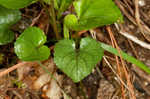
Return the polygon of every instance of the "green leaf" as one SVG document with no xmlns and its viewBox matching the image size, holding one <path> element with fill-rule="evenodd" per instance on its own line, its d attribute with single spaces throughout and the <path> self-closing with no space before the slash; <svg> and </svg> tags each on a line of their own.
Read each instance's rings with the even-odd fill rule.
<svg viewBox="0 0 150 99">
<path fill-rule="evenodd" d="M 1 6 L 0 7 L 0 45 L 3 45 L 11 42 L 12 40 L 13 42 L 14 37 L 14 33 L 10 30 L 9 29 L 13 24 L 17 23 L 17 20 L 18 22 L 21 18 L 21 14 L 19 10 L 14 10 L 5 8 Z"/>
<path fill-rule="evenodd" d="M 13 41 L 14 39 L 14 32 L 10 31 L 12 30 L 6 29 L 0 29 L 0 45 L 4 45 L 9 43 Z"/>
<path fill-rule="evenodd" d="M 67 15 L 64 19 L 64 23 L 63 28 L 64 38 L 68 38 L 69 40 L 69 29 L 71 28 L 75 28 L 76 27 L 75 24 L 78 24 L 78 21 L 75 15 L 71 14 Z"/>
<path fill-rule="evenodd" d="M 120 11 L 117 6 L 116 6 L 112 0 L 106 0 L 108 1 L 104 0 L 77 0 L 73 3 L 74 5 L 74 6 L 77 16 L 78 24 L 74 24 L 75 26 L 70 29 L 77 30 L 88 30 L 92 28 L 96 28 L 97 27 L 106 25 L 111 24 L 118 21 L 122 22 L 123 20 L 123 18 Z M 67 21 L 71 21 L 73 20 L 69 20 Z"/>
<path fill-rule="evenodd" d="M 36 27 L 30 27 L 26 29 L 17 39 L 15 43 L 15 52 L 20 59 L 24 61 L 40 61 L 48 59 L 48 58 L 50 55 L 50 51 L 48 47 L 44 45 L 43 45 L 46 41 L 46 36 L 45 36 L 43 31 L 40 29 Z"/>
<path fill-rule="evenodd" d="M 78 24 L 78 21 L 75 15 L 71 14 L 67 15 L 64 19 L 64 25 L 65 25 L 69 28 L 76 28 L 76 24 Z"/>
<path fill-rule="evenodd" d="M 78 49 L 75 48 L 75 42 L 72 40 L 67 39 L 59 41 L 55 46 L 54 52 L 55 50 L 54 56 L 54 60 L 58 68 L 59 68 L 71 78 L 74 82 L 78 82 L 91 73 L 93 68 L 95 67 L 98 62 L 102 59 L 103 53 L 103 49 L 100 47 L 98 42 L 90 38 L 82 38 L 80 44 L 80 48 Z"/>
<path fill-rule="evenodd" d="M 27 6 L 33 2 L 34 1 L 36 0 L 0 0 L 0 5 L 1 5 L 7 8 L 16 9 L 23 8 Z"/>
<path fill-rule="evenodd" d="M 0 25 L 9 27 L 10 26 L 14 24 L 19 20 L 21 19 L 21 14 L 19 10 L 14 10 L 2 7 L 1 5 L 0 7 Z"/>
<path fill-rule="evenodd" d="M 123 59 L 127 60 L 127 61 L 132 63 L 139 67 L 141 69 L 150 74 L 150 68 L 144 64 L 140 61 L 133 57 L 127 54 L 122 51 L 121 50 L 121 55 Z M 100 43 L 100 46 L 105 50 L 109 52 L 118 56 L 120 56 L 118 51 L 116 49 L 109 45 L 102 43 Z"/>
</svg>

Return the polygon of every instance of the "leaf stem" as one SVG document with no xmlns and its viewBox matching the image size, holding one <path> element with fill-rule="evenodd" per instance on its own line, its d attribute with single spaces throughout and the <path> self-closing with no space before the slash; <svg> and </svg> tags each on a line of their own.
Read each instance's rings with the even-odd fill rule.
<svg viewBox="0 0 150 99">
<path fill-rule="evenodd" d="M 50 6 L 48 10 L 47 6 L 44 4 L 43 0 L 39 0 L 39 1 L 44 8 L 45 8 L 46 12 L 46 13 L 50 18 L 50 23 L 52 26 L 56 36 L 57 41 L 60 37 L 58 31 L 58 30 L 55 17 L 55 13 L 56 12 L 51 10 L 53 9 L 54 11 L 54 8 L 53 8 L 54 6 Z M 52 5 L 52 4 L 51 3 L 51 5 Z M 52 12 L 53 12 L 53 13 L 52 14 Z M 53 14 L 54 14 L 54 15 L 53 16 Z M 54 25 L 54 23 L 55 23 L 55 24 Z"/>
<path fill-rule="evenodd" d="M 50 9 L 50 13 L 49 13 L 51 17 L 52 21 L 51 26 L 52 24 L 56 37 L 56 39 L 59 40 L 60 39 L 60 35 L 59 34 L 56 20 L 56 16 L 54 8 L 54 0 L 51 0 L 51 3 L 49 11 Z"/>
<path fill-rule="evenodd" d="M 78 36 L 78 32 L 76 32 L 75 35 L 75 39 L 76 47 L 75 45 L 76 49 L 78 49 L 80 48 L 80 42 L 81 38 Z"/>
</svg>

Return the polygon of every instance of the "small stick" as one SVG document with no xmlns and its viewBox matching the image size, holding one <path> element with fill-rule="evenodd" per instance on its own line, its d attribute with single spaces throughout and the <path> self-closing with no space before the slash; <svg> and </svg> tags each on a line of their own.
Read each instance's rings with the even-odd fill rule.
<svg viewBox="0 0 150 99">
<path fill-rule="evenodd" d="M 117 73 L 112 67 L 108 60 L 107 60 L 106 56 L 103 56 L 103 60 L 104 59 L 106 63 L 112 71 L 116 76 L 120 82 L 119 85 L 121 82 L 123 86 L 124 85 L 125 88 L 129 90 L 129 88 L 128 87 L 122 79 L 121 77 L 120 79 L 120 77 Z"/>
<path fill-rule="evenodd" d="M 4 76 L 4 75 L 8 74 L 8 73 L 13 71 L 16 70 L 16 69 L 26 65 L 28 66 L 32 66 L 38 63 L 32 62 L 22 62 L 20 63 L 19 63 L 1 72 L 0 73 L 0 77 Z"/>
<path fill-rule="evenodd" d="M 110 26 L 107 26 L 106 28 L 112 40 L 113 43 L 114 41 L 114 46 L 115 44 L 116 48 L 118 51 L 120 55 L 120 58 L 123 68 L 127 82 L 128 86 L 129 86 L 129 90 L 131 94 L 131 97 L 134 99 L 136 99 L 135 94 L 133 88 L 133 86 L 130 79 L 130 75 L 128 73 L 127 68 L 124 61 L 123 60 L 121 55 L 120 52 L 121 51 L 115 39 L 112 31 L 111 30 Z M 119 65 L 118 61 L 117 60 L 118 67 Z M 117 58 L 115 59 L 118 60 Z M 124 98 L 124 97 L 123 96 L 123 98 Z"/>
<path fill-rule="evenodd" d="M 144 42 L 140 40 L 136 37 L 127 32 L 123 31 L 120 30 L 118 24 L 115 23 L 116 28 L 120 34 L 124 36 L 132 41 L 137 44 L 147 49 L 150 49 L 150 44 Z"/>
<path fill-rule="evenodd" d="M 150 49 L 150 44 L 144 42 L 140 40 L 136 37 L 134 37 L 134 36 L 129 34 L 129 33 L 121 31 L 119 33 L 131 40 L 141 46 L 147 49 Z"/>
<path fill-rule="evenodd" d="M 32 26 L 38 21 L 38 20 L 41 16 L 44 11 L 44 9 L 42 9 L 40 13 L 39 12 L 38 16 L 33 19 L 31 24 L 29 25 Z"/>
<path fill-rule="evenodd" d="M 115 46 L 118 47 L 115 45 L 115 39 L 114 38 L 111 30 L 110 27 L 106 27 L 107 30 L 110 36 L 111 41 L 112 43 L 112 45 L 115 49 Z M 117 67 L 118 73 L 120 78 L 122 79 L 122 77 L 120 67 L 118 56 L 115 56 Z M 125 99 L 125 90 L 122 84 L 121 86 L 122 94 L 122 98 Z M 117 47 L 118 52 L 120 51 Z M 122 65 L 123 65 L 123 64 L 122 63 Z"/>
</svg>

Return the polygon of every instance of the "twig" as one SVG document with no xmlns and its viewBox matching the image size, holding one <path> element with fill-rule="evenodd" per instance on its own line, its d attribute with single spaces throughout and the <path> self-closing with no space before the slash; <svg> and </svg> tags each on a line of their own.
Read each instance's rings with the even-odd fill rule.
<svg viewBox="0 0 150 99">
<path fill-rule="evenodd" d="M 123 13 L 134 25 L 137 25 L 135 21 L 134 16 L 133 18 L 130 14 L 129 15 L 127 10 L 126 12 L 126 10 L 122 5 L 120 0 L 115 0 L 116 3 Z"/>
<path fill-rule="evenodd" d="M 32 26 L 38 21 L 38 20 L 41 16 L 44 11 L 44 9 L 42 9 L 38 15 L 38 16 L 33 19 L 31 24 L 29 25 Z"/>
<path fill-rule="evenodd" d="M 49 9 L 50 11 L 50 13 L 49 13 L 53 22 L 51 24 L 53 27 L 56 37 L 57 41 L 58 39 L 59 41 L 60 37 L 57 25 L 56 16 L 54 8 L 54 0 L 51 0 L 51 5 Z"/>
<path fill-rule="evenodd" d="M 133 99 L 136 99 L 133 88 L 133 85 L 131 84 L 130 75 L 128 73 L 127 68 L 123 59 L 121 55 L 121 51 L 115 39 L 112 31 L 111 30 L 110 26 L 107 26 L 106 28 L 110 36 L 112 41 L 116 47 L 117 51 L 118 50 L 120 57 L 120 58 L 123 68 L 125 74 L 125 78 L 126 77 L 129 88 L 129 90 Z M 119 66 L 118 59 L 116 56 L 117 64 L 117 66 Z"/>
<path fill-rule="evenodd" d="M 140 40 L 136 37 L 128 33 L 129 32 L 122 31 L 118 28 L 118 24 L 115 23 L 115 25 L 119 33 L 127 38 L 131 40 L 137 44 L 147 49 L 150 49 L 150 44 L 144 42 Z"/>
<path fill-rule="evenodd" d="M 133 15 L 134 15 L 134 11 L 132 9 L 130 5 L 129 5 L 127 0 L 123 0 L 125 4 L 127 9 L 129 9 L 129 12 Z"/>
<path fill-rule="evenodd" d="M 135 16 L 137 24 L 139 27 L 139 28 L 143 34 L 143 30 L 140 22 L 140 18 L 139 9 L 139 5 L 138 7 L 139 3 L 138 5 L 139 0 L 135 0 Z"/>
<path fill-rule="evenodd" d="M 110 27 L 106 27 L 107 30 L 110 36 L 111 41 L 112 43 L 112 45 L 115 49 L 115 43 L 113 35 L 110 29 Z M 117 68 L 120 79 L 122 80 L 122 77 L 120 67 L 118 56 L 115 56 L 116 62 L 117 64 Z M 122 98 L 125 99 L 125 91 L 123 85 L 121 85 L 122 93 Z M 118 48 L 117 50 L 119 51 Z"/>
<path fill-rule="evenodd" d="M 139 59 L 139 57 L 135 48 L 132 42 L 128 39 L 128 42 L 131 47 L 134 54 L 137 59 Z"/>
<path fill-rule="evenodd" d="M 114 70 L 109 62 L 106 57 L 107 56 L 103 56 L 103 60 L 104 59 L 106 63 L 112 71 L 116 76 L 120 82 L 121 83 L 123 84 L 125 88 L 129 90 L 128 86 L 124 83 L 124 82 L 119 76 L 115 70 Z"/>
<path fill-rule="evenodd" d="M 120 31 L 119 33 L 131 40 L 141 46 L 147 49 L 150 49 L 150 44 L 144 42 L 140 40 L 136 37 L 132 35 L 130 35 L 130 34 L 126 32 Z"/>
<path fill-rule="evenodd" d="M 140 19 L 139 9 L 138 5 L 139 7 L 139 0 L 134 0 L 135 10 L 135 17 L 128 12 L 130 11 L 131 12 L 129 8 L 127 7 L 127 10 L 126 7 L 125 9 L 126 5 L 122 4 L 124 3 L 119 0 L 115 0 L 115 1 L 118 6 L 122 11 L 125 16 L 136 26 L 138 26 L 142 34 L 145 38 L 147 40 L 150 42 L 150 39 L 146 36 L 148 35 L 149 37 L 150 33 L 150 28 L 144 23 L 145 22 Z M 127 11 L 128 8 L 129 11 Z"/>
<path fill-rule="evenodd" d="M 16 69 L 26 65 L 28 66 L 32 66 L 38 63 L 32 62 L 22 62 L 20 63 L 19 63 L 1 72 L 0 73 L 0 77 L 1 77 L 15 70 Z"/>
<path fill-rule="evenodd" d="M 147 38 L 146 34 L 148 34 L 148 31 L 146 28 L 147 31 L 144 31 L 145 28 L 144 25 L 142 27 L 141 22 L 139 11 L 139 0 L 135 0 L 135 18 L 138 26 L 143 36 L 149 41 L 150 41 L 149 38 Z M 143 21 L 143 23 L 144 23 L 144 22 Z"/>
</svg>

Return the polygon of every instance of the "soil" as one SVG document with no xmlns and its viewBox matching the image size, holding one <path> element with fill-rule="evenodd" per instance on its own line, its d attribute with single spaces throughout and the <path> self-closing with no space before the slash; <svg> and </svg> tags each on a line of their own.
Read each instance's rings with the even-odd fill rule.
<svg viewBox="0 0 150 99">
<path fill-rule="evenodd" d="M 120 58 L 118 64 L 116 61 L 116 57 L 108 52 L 105 52 L 104 58 L 101 62 L 97 64 L 96 68 L 93 70 L 91 74 L 79 83 L 75 83 L 68 77 L 58 69 L 53 61 L 53 55 L 48 60 L 43 62 L 44 65 L 50 73 L 54 76 L 56 80 L 52 79 L 38 64 L 36 64 L 29 66 L 23 66 L 19 68 L 0 78 L 0 99 L 150 99 L 150 75 L 149 75 L 134 65 L 125 61 L 124 62 L 126 70 L 124 69 Z M 150 42 L 150 0 L 138 0 L 139 2 L 138 6 L 140 18 L 141 21 L 139 26 L 135 13 L 135 0 L 115 0 L 115 2 L 121 10 L 124 17 L 124 23 L 120 26 L 123 30 L 137 38 L 141 41 L 149 44 Z M 119 33 L 120 32 L 114 25 L 106 26 L 97 28 L 92 30 L 96 33 L 96 40 L 112 45 L 111 37 L 108 32 L 107 27 L 110 27 L 113 34 L 118 45 L 120 49 L 129 54 L 135 57 L 141 61 L 149 67 L 150 67 L 150 49 L 145 48 Z M 52 38 L 54 37 L 52 27 L 49 23 L 49 19 L 44 8 L 41 7 L 40 4 L 37 3 L 21 10 L 22 14 L 22 19 L 16 24 L 11 28 L 16 34 L 16 39 L 23 30 L 32 25 L 40 27 L 45 32 L 48 37 Z M 5 70 L 14 65 L 22 62 L 18 59 L 14 53 L 13 42 L 11 44 L 0 46 L 0 72 Z M 53 51 L 54 45 L 56 41 L 52 39 L 46 43 L 51 49 L 53 54 Z M 87 31 L 80 34 L 81 38 L 85 36 L 90 35 L 90 31 Z M 67 10 L 70 11 L 71 7 Z"/>
</svg>

